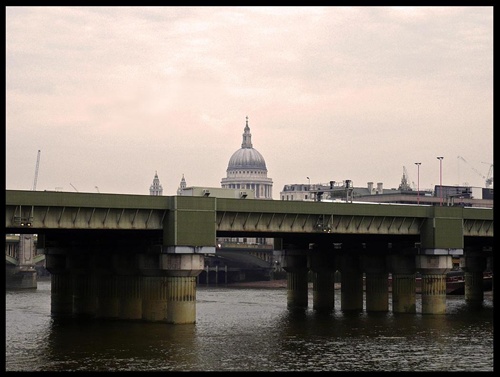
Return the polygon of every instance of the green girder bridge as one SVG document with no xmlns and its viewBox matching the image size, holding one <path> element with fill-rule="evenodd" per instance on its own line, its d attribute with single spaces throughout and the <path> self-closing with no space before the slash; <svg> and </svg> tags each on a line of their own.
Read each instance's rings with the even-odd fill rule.
<svg viewBox="0 0 500 377">
<path fill-rule="evenodd" d="M 163 196 L 6 190 L 6 234 L 38 234 L 39 246 L 47 256 L 47 268 L 54 274 L 53 283 L 70 271 L 83 275 L 81 267 L 94 268 L 102 275 L 116 274 L 120 276 L 155 276 L 169 279 L 168 286 L 182 286 L 181 300 L 172 290 L 167 293 L 170 310 L 165 309 L 163 314 L 149 313 L 149 317 L 160 317 L 172 323 L 193 322 L 193 310 L 174 302 L 183 301 L 188 294 L 192 298 L 192 278 L 203 270 L 203 255 L 216 253 L 216 237 L 262 237 L 275 239 L 275 250 L 282 250 L 287 260 L 285 270 L 293 275 L 303 268 L 314 269 L 316 264 L 309 258 L 307 262 L 292 262 L 316 250 L 339 257 L 357 253 L 379 255 L 396 254 L 418 256 L 415 269 L 441 274 L 449 269 L 448 257 L 456 255 L 491 256 L 493 245 L 493 209 L 485 208 L 417 205 L 260 200 L 191 196 Z M 65 312 L 64 303 L 54 304 L 62 300 L 53 295 L 52 312 Z M 329 264 L 331 268 L 347 269 L 346 263 Z M 389 270 L 394 274 L 398 263 L 391 261 Z M 292 293 L 289 304 L 301 302 Z M 439 305 L 432 304 L 434 312 L 440 312 Z"/>
</svg>

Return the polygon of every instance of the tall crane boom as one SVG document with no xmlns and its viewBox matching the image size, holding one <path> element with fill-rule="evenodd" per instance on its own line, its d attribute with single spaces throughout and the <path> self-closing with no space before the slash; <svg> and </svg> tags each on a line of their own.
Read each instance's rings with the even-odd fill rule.
<svg viewBox="0 0 500 377">
<path fill-rule="evenodd" d="M 466 160 L 461 156 L 457 156 L 457 158 L 461 160 L 467 164 L 468 164 L 470 168 L 484 179 L 486 179 L 486 178 L 482 173 L 472 166 L 471 166 L 467 160 Z"/>
<path fill-rule="evenodd" d="M 38 150 L 36 163 L 35 172 L 34 181 L 32 190 L 35 191 L 36 191 L 37 180 L 38 178 L 39 164 L 41 151 L 39 150 Z"/>
<path fill-rule="evenodd" d="M 471 168 L 473 170 L 484 179 L 485 179 L 485 187 L 488 188 L 492 186 L 493 182 L 493 164 L 490 164 L 490 167 L 486 177 L 480 171 L 473 167 L 474 166 L 469 165 Z M 466 160 L 461 156 L 457 156 L 457 158 L 468 164 L 469 164 L 467 160 Z M 490 163 L 482 162 L 481 160 L 482 163 L 488 164 Z"/>
<path fill-rule="evenodd" d="M 489 169 L 487 174 L 485 184 L 486 182 L 486 188 L 490 188 L 493 184 L 493 164 L 491 164 L 487 162 L 482 162 L 481 160 L 482 163 L 490 165 Z"/>
<path fill-rule="evenodd" d="M 401 180 L 401 182 L 398 188 L 400 190 L 410 191 L 415 188 L 413 187 L 411 187 L 409 183 L 410 180 L 409 175 L 405 166 L 403 166 L 403 174 Z M 414 182 L 412 182 L 413 184 L 414 187 Z"/>
</svg>

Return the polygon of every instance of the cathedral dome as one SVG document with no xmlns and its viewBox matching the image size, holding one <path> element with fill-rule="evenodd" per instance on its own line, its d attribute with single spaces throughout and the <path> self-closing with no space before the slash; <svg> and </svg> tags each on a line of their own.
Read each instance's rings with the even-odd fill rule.
<svg viewBox="0 0 500 377">
<path fill-rule="evenodd" d="M 248 125 L 248 118 L 246 124 L 243 135 L 243 141 L 240 149 L 233 153 L 229 161 L 227 171 L 246 169 L 256 169 L 263 170 L 267 172 L 266 164 L 264 159 L 262 155 L 255 149 L 252 146 L 250 129 Z"/>
<path fill-rule="evenodd" d="M 250 129 L 248 125 L 248 117 L 246 117 L 246 125 L 244 129 L 243 138 L 241 148 L 234 152 L 229 161 L 227 169 L 227 176 L 221 180 L 221 187 L 226 189 L 251 190 L 255 191 L 255 199 L 272 199 L 272 179 L 267 177 L 268 172 L 265 161 L 262 155 L 252 146 Z"/>
<path fill-rule="evenodd" d="M 234 153 L 230 158 L 227 170 L 246 169 L 258 169 L 267 170 L 265 161 L 263 157 L 256 149 L 252 148 L 241 148 Z"/>
</svg>

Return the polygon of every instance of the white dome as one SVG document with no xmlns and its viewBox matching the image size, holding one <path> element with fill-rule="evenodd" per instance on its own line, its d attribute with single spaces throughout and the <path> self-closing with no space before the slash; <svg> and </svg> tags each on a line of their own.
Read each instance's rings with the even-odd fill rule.
<svg viewBox="0 0 500 377">
<path fill-rule="evenodd" d="M 230 158 L 227 171 L 239 169 L 237 170 L 246 169 L 259 169 L 267 171 L 266 165 L 265 161 L 263 157 L 256 149 L 252 148 L 241 148 L 234 153 Z"/>
</svg>

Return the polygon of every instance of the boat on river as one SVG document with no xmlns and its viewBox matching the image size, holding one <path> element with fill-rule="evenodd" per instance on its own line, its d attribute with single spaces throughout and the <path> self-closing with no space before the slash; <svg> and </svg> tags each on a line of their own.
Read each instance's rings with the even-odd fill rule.
<svg viewBox="0 0 500 377">
<path fill-rule="evenodd" d="M 449 295 L 463 295 L 465 292 L 465 275 L 463 271 L 451 271 L 447 273 L 446 284 L 446 293 Z M 483 273 L 483 291 L 491 291 L 493 284 L 493 275 L 492 271 L 487 271 Z"/>
</svg>

